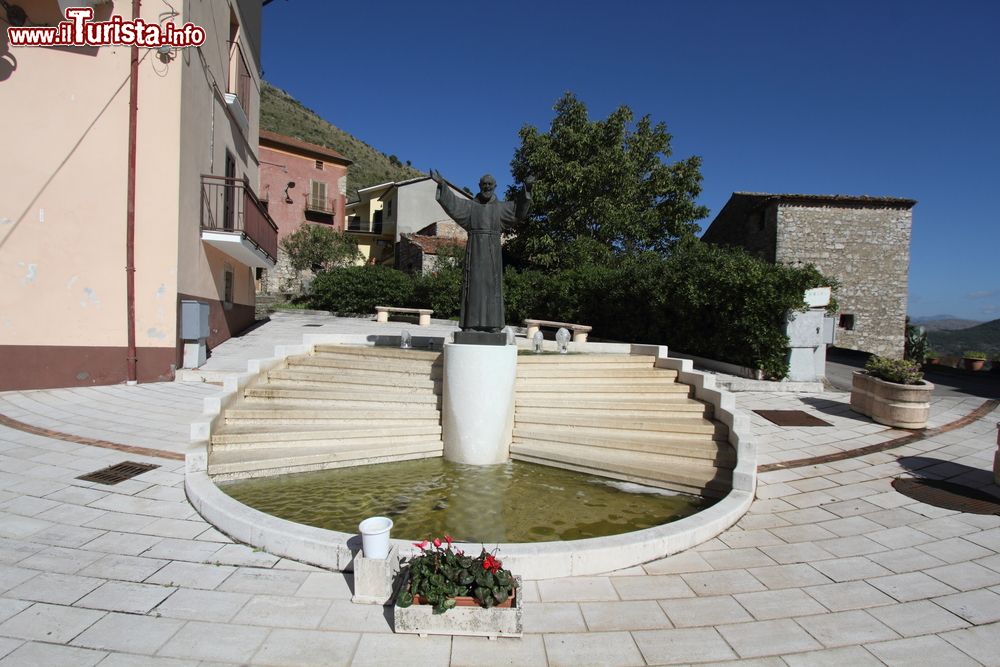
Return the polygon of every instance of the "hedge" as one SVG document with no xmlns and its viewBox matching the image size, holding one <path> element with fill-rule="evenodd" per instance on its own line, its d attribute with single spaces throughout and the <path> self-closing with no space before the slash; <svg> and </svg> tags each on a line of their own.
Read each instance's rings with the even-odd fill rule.
<svg viewBox="0 0 1000 667">
<path fill-rule="evenodd" d="M 504 274 L 506 321 L 519 325 L 526 317 L 591 324 L 594 337 L 611 340 L 666 344 L 679 351 L 764 370 L 769 377 L 780 378 L 787 374 L 787 337 L 784 332 L 787 312 L 803 308 L 803 292 L 808 288 L 833 284 L 812 266 L 796 267 L 770 264 L 737 249 L 712 246 L 696 240 L 679 244 L 667 258 L 651 253 L 619 257 L 605 264 L 586 264 L 556 272 L 507 268 Z M 339 312 L 372 313 L 376 304 L 433 308 L 435 317 L 455 317 L 460 313 L 461 261 L 447 264 L 435 273 L 416 277 L 382 266 L 359 266 L 335 269 L 318 275 L 312 284 L 312 307 Z"/>
</svg>

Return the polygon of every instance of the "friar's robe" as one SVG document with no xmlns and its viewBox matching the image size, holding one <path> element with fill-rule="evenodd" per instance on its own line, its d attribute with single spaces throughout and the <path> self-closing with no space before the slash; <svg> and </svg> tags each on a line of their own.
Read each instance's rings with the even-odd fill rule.
<svg viewBox="0 0 1000 667">
<path fill-rule="evenodd" d="M 446 184 L 438 184 L 436 198 L 447 214 L 468 233 L 465 258 L 460 325 L 462 330 L 498 331 L 505 326 L 502 287 L 502 267 L 501 234 L 526 217 L 531 197 L 522 191 L 516 202 L 498 201 L 494 195 L 484 204 L 479 196 L 472 201 L 456 196 Z"/>
</svg>

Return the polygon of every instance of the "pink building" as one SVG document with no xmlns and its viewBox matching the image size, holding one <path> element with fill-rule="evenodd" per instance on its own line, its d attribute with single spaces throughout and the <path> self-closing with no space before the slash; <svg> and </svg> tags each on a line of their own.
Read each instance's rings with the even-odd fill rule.
<svg viewBox="0 0 1000 667">
<path fill-rule="evenodd" d="M 259 134 L 260 176 L 261 197 L 267 203 L 269 212 L 278 227 L 278 259 L 276 268 L 268 271 L 262 290 L 268 292 L 298 291 L 298 277 L 280 246 L 280 241 L 304 224 L 325 225 L 342 232 L 345 228 L 345 217 L 347 173 L 351 160 L 331 149 L 277 133 L 261 130 Z"/>
</svg>

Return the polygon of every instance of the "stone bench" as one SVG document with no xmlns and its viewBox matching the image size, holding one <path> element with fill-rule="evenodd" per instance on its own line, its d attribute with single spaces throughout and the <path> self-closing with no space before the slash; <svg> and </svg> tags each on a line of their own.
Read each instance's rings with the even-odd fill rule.
<svg viewBox="0 0 1000 667">
<path fill-rule="evenodd" d="M 376 321 L 379 323 L 387 323 L 390 313 L 419 314 L 419 326 L 429 326 L 431 317 L 434 310 L 430 309 L 408 308 L 398 307 L 376 306 Z"/>
<path fill-rule="evenodd" d="M 525 319 L 524 323 L 527 328 L 526 339 L 531 340 L 536 332 L 542 327 L 553 328 L 565 328 L 572 333 L 572 341 L 576 343 L 586 343 L 588 335 L 592 328 L 591 326 L 569 323 L 531 319 Z"/>
</svg>

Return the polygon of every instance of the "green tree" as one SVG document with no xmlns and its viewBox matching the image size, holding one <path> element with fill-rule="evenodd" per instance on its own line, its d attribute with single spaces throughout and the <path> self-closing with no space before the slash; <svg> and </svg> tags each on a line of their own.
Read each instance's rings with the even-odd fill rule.
<svg viewBox="0 0 1000 667">
<path fill-rule="evenodd" d="M 645 251 L 665 252 L 679 239 L 693 238 L 699 227 L 695 221 L 706 216 L 709 211 L 693 201 L 701 190 L 700 157 L 694 156 L 668 164 L 672 138 L 663 122 L 654 123 L 647 114 L 635 122 L 633 112 L 626 106 L 620 107 L 603 120 L 590 121 L 585 104 L 568 92 L 554 106 L 555 115 L 547 133 L 527 124 L 519 132 L 521 143 L 510 165 L 515 180 L 521 182 L 530 175 L 535 177 L 532 211 L 527 221 L 519 227 L 507 250 L 523 264 L 544 268 L 572 266 L 587 261 L 601 261 L 610 255 L 633 254 Z M 514 186 L 508 190 L 508 199 L 516 192 Z"/>
<path fill-rule="evenodd" d="M 328 227 L 314 224 L 302 224 L 299 229 L 282 240 L 282 248 L 288 255 L 292 267 L 298 270 L 311 270 L 316 273 L 353 264 L 363 258 L 355 241 L 343 232 L 339 232 Z"/>
</svg>

